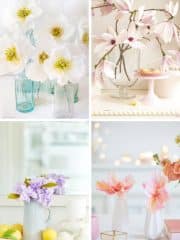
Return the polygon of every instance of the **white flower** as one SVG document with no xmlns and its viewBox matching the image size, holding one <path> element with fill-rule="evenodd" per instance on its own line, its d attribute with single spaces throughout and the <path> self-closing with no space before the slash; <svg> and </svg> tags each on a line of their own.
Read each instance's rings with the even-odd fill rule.
<svg viewBox="0 0 180 240">
<path fill-rule="evenodd" d="M 13 27 L 13 29 L 17 25 L 23 30 L 29 27 L 30 27 L 30 25 L 33 21 L 33 20 L 41 15 L 42 11 L 38 5 L 38 0 L 19 0 L 15 2 L 15 5 L 10 8 L 9 11 L 8 21 L 10 26 L 9 27 L 9 28 Z"/>
<path fill-rule="evenodd" d="M 56 43 L 58 44 L 68 40 L 72 36 L 74 32 L 74 28 L 72 26 L 69 22 L 67 18 L 60 13 L 59 14 L 58 16 L 48 16 L 41 18 L 39 21 L 38 20 L 34 29 L 34 34 L 36 41 L 40 43 L 46 41 L 51 42 L 52 44 Z"/>
<path fill-rule="evenodd" d="M 174 17 L 177 15 L 179 7 L 179 3 L 178 2 L 174 3 L 171 1 L 167 4 L 166 5 L 165 9 Z"/>
<path fill-rule="evenodd" d="M 4 37 L 0 38 L 0 75 L 9 74 L 15 74 L 21 72 L 24 68 L 29 59 L 30 52 L 31 54 L 32 52 L 32 48 L 29 43 L 25 38 L 19 38 L 17 39 L 12 36 L 2 36 Z"/>
<path fill-rule="evenodd" d="M 46 62 L 50 55 L 51 51 L 46 47 L 37 47 L 35 51 L 34 56 L 32 58 L 32 62 L 29 63 L 26 68 L 26 74 L 28 78 L 34 81 L 40 81 L 42 82 L 47 80 L 48 78 L 48 76 L 44 69 L 44 63 Z"/>
<path fill-rule="evenodd" d="M 89 35 L 88 22 L 87 17 L 83 17 L 83 19 L 82 17 L 78 26 L 78 39 L 81 45 L 86 46 L 84 47 L 88 48 L 89 42 Z"/>
<path fill-rule="evenodd" d="M 47 60 L 44 65 L 46 73 L 47 73 L 50 79 L 57 79 L 58 83 L 61 85 L 63 85 L 69 82 L 73 82 L 78 80 L 85 75 L 85 66 L 83 56 L 82 58 L 78 50 L 71 45 L 64 45 L 52 51 L 51 55 Z"/>
</svg>

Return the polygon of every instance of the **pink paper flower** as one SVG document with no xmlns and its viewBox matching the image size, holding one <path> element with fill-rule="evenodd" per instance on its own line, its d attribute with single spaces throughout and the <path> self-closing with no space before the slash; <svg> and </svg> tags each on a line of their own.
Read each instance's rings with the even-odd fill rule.
<svg viewBox="0 0 180 240">
<path fill-rule="evenodd" d="M 115 31 L 112 27 L 109 27 L 107 32 L 102 34 L 101 36 L 96 36 L 92 39 L 94 39 L 95 46 L 95 50 L 94 50 L 98 55 L 98 53 L 101 54 L 108 51 L 109 50 L 113 47 L 119 44 L 120 43 L 120 39 L 116 32 Z"/>
<path fill-rule="evenodd" d="M 178 2 L 174 3 L 171 1 L 167 4 L 166 4 L 165 8 L 167 12 L 168 11 L 173 17 L 177 15 L 179 8 L 179 3 Z"/>
<path fill-rule="evenodd" d="M 165 207 L 165 205 L 169 198 L 169 195 L 166 189 L 166 184 L 168 183 L 168 179 L 166 176 L 159 174 L 154 174 L 152 178 L 147 182 L 143 184 L 143 187 L 145 191 L 145 193 L 148 198 L 148 207 L 151 211 L 155 211 L 161 209 Z"/>
<path fill-rule="evenodd" d="M 123 179 L 122 180 L 118 180 L 115 176 L 111 176 L 109 180 L 110 181 L 98 181 L 96 184 L 97 189 L 106 193 L 110 195 L 116 194 L 120 196 L 121 196 L 128 192 L 133 186 L 135 181 L 134 181 L 133 177 L 129 175 L 130 176 L 127 176 Z"/>
<path fill-rule="evenodd" d="M 112 0 L 112 3 L 116 6 L 117 10 L 123 12 L 127 13 L 131 11 L 132 9 L 132 5 L 133 7 L 134 0 Z"/>
<path fill-rule="evenodd" d="M 166 56 L 163 56 L 162 63 L 162 71 L 165 72 L 169 71 L 169 69 L 175 62 L 172 56 L 168 55 L 164 55 Z"/>
<path fill-rule="evenodd" d="M 141 37 L 139 32 L 135 30 L 133 25 L 132 24 L 128 31 L 126 30 L 122 30 L 119 35 L 120 42 L 128 45 L 133 48 L 137 48 L 140 49 L 144 47 L 145 47 L 145 46 L 142 41 L 142 37 Z"/>
<path fill-rule="evenodd" d="M 177 43 L 179 43 L 180 42 L 180 38 L 177 27 L 176 26 L 173 22 L 174 21 L 166 21 L 162 22 L 158 24 L 154 27 L 154 33 L 166 43 L 170 43 L 171 42 L 173 38 L 175 38 Z"/>
</svg>

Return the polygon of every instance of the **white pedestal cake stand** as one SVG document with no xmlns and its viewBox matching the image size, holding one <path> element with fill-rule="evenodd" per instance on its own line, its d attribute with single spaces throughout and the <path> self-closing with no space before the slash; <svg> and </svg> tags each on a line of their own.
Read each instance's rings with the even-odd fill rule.
<svg viewBox="0 0 180 240">
<path fill-rule="evenodd" d="M 164 80 L 168 78 L 168 75 L 164 75 L 160 76 L 140 76 L 140 79 L 148 81 L 148 92 L 146 96 L 141 99 L 141 102 L 146 105 L 157 105 L 161 103 L 160 100 L 160 99 L 155 93 L 154 88 L 154 84 L 155 80 Z"/>
</svg>

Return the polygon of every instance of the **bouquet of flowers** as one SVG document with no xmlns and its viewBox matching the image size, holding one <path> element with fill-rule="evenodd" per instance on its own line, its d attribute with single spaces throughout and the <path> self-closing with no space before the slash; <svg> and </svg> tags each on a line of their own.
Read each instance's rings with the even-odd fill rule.
<svg viewBox="0 0 180 240">
<path fill-rule="evenodd" d="M 48 1 L 38 0 L 19 0 L 13 2 L 3 13 L 1 17 L 3 25 L 0 37 L 0 75 L 17 75 L 16 79 L 29 80 L 39 82 L 34 84 L 34 89 L 31 91 L 38 92 L 42 89 L 48 92 L 54 93 L 53 89 L 61 87 L 71 83 L 78 83 L 81 79 L 87 75 L 88 57 L 88 46 L 89 38 L 87 17 L 85 12 L 81 13 L 74 24 L 73 19 L 66 17 L 65 5 L 67 9 L 72 7 L 70 5 L 54 0 L 48 3 Z M 30 91 L 27 85 L 23 93 Z"/>
<path fill-rule="evenodd" d="M 132 80 L 128 70 L 126 58 L 127 53 L 132 49 L 142 49 L 146 47 L 150 47 L 153 41 L 159 46 L 159 50 L 162 56 L 161 72 L 168 71 L 171 66 L 179 69 L 180 59 L 180 53 L 178 48 L 171 50 L 166 50 L 165 45 L 175 40 L 178 46 L 180 42 L 180 26 L 175 22 L 179 7 L 179 2 L 174 3 L 171 1 L 162 8 L 146 8 L 143 5 L 138 8 L 134 8 L 134 0 L 92 0 L 92 11 L 93 15 L 100 13 L 100 16 L 112 15 L 115 25 L 107 27 L 107 31 L 98 36 L 94 36 L 95 47 L 94 51 L 98 59 L 95 65 L 95 80 L 102 82 L 103 74 L 110 79 L 116 86 L 117 80 L 122 79 L 122 75 L 123 73 L 128 81 Z M 108 61 L 114 51 L 117 57 L 113 57 L 113 61 Z M 136 81 L 129 84 L 133 85 Z M 142 55 L 143 51 L 141 51 Z"/>
<path fill-rule="evenodd" d="M 13 199 L 19 199 L 26 202 L 36 201 L 37 202 L 43 206 L 47 207 L 51 204 L 53 197 L 53 195 L 63 195 L 65 190 L 65 185 L 66 179 L 67 178 L 62 175 L 52 174 L 48 174 L 50 175 L 45 175 L 37 177 L 30 178 L 26 178 L 23 183 L 17 184 L 15 188 L 13 193 L 9 194 L 8 198 Z"/>
</svg>

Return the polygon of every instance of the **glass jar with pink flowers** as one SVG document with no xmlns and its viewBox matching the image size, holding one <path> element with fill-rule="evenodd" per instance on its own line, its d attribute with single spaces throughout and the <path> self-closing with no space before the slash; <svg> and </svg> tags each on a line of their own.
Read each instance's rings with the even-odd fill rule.
<svg viewBox="0 0 180 240">
<path fill-rule="evenodd" d="M 112 230 L 115 231 L 124 232 L 128 232 L 128 227 L 129 221 L 128 214 L 127 193 L 132 188 L 134 184 L 134 180 L 132 176 L 128 175 L 124 179 L 120 180 L 115 176 L 111 176 L 109 180 L 107 181 L 98 181 L 96 185 L 98 190 L 102 191 L 109 195 L 109 199 L 110 197 L 112 201 Z"/>
</svg>

